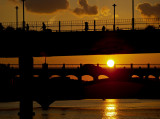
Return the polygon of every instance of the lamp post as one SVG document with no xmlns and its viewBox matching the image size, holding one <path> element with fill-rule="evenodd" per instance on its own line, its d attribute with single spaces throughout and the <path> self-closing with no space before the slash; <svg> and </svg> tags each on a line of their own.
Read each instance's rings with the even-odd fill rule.
<svg viewBox="0 0 160 119">
<path fill-rule="evenodd" d="M 25 8 L 24 4 L 24 1 L 26 0 L 22 0 L 23 2 L 23 29 L 25 32 L 25 13 L 24 6 Z"/>
<path fill-rule="evenodd" d="M 16 29 L 18 29 L 18 6 L 16 6 Z"/>
<path fill-rule="evenodd" d="M 114 8 L 114 22 L 113 27 L 113 31 L 115 31 L 115 7 L 118 5 L 114 4 L 112 5 Z"/>
<path fill-rule="evenodd" d="M 134 18 L 134 0 L 132 0 L 132 30 L 134 30 L 135 19 Z"/>
</svg>

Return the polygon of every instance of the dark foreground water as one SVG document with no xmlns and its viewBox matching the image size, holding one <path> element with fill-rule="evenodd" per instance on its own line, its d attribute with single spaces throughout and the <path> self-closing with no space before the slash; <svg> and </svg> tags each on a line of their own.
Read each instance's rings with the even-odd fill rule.
<svg viewBox="0 0 160 119">
<path fill-rule="evenodd" d="M 160 119 L 160 100 L 156 100 L 130 99 L 109 99 L 104 101 L 102 100 L 79 100 L 61 101 L 57 101 L 52 104 L 50 109 L 47 111 L 43 111 L 40 107 L 40 105 L 35 102 L 34 103 L 34 112 L 37 114 L 32 118 L 35 119 Z M 0 103 L 0 119 L 19 119 L 18 115 L 17 114 L 19 111 L 19 102 L 12 102 L 8 103 Z"/>
</svg>

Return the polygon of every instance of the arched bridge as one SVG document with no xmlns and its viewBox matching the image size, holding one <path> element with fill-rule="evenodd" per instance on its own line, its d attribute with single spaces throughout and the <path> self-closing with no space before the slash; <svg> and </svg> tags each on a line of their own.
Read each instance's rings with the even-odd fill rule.
<svg viewBox="0 0 160 119">
<path fill-rule="evenodd" d="M 50 79 L 54 76 L 58 76 L 57 75 L 63 79 L 64 78 L 71 75 L 75 76 L 80 81 L 82 81 L 82 76 L 87 75 L 92 76 L 94 81 L 97 81 L 99 76 L 104 75 L 108 77 L 113 80 L 129 80 L 135 77 L 139 79 L 148 79 L 150 76 L 156 80 L 159 80 L 160 72 L 160 64 L 117 64 L 112 68 L 107 67 L 106 64 L 35 64 L 34 67 L 33 71 L 33 75 L 34 77 L 38 77 L 43 80 Z M 13 69 L 15 76 L 20 75 L 19 73 L 19 69 L 15 67 Z M 11 68 L 13 66 L 12 64 Z"/>
</svg>

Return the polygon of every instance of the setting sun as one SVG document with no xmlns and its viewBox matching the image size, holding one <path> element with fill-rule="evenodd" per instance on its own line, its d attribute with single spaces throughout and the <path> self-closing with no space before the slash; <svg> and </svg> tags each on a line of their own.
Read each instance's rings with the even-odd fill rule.
<svg viewBox="0 0 160 119">
<path fill-rule="evenodd" d="M 115 64 L 113 60 L 108 60 L 107 62 L 107 66 L 110 67 L 114 67 L 114 63 Z"/>
</svg>

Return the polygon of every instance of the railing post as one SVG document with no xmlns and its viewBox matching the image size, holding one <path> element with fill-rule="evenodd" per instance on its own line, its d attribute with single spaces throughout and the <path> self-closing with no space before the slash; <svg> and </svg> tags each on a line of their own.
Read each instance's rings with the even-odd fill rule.
<svg viewBox="0 0 160 119">
<path fill-rule="evenodd" d="M 80 69 L 81 69 L 83 65 L 81 63 L 80 65 Z"/>
<path fill-rule="evenodd" d="M 44 63 L 45 64 L 42 64 L 43 75 L 42 73 L 43 77 L 42 75 L 42 80 L 46 80 L 45 81 L 49 79 L 48 72 L 48 64 Z"/>
<path fill-rule="evenodd" d="M 71 33 L 72 31 L 72 20 L 71 22 Z"/>
<path fill-rule="evenodd" d="M 62 69 L 65 69 L 65 65 L 64 63 Z"/>
<path fill-rule="evenodd" d="M 147 64 L 148 68 L 149 70 L 150 68 L 150 64 Z"/>
<path fill-rule="evenodd" d="M 79 65 L 81 66 L 77 69 L 79 69 L 78 80 L 79 81 L 81 82 L 82 80 L 82 69 L 81 71 L 82 67 L 82 64 Z"/>
<path fill-rule="evenodd" d="M 61 21 L 59 21 L 59 32 L 61 32 Z"/>
<path fill-rule="evenodd" d="M 133 69 L 133 64 L 131 64 L 131 69 Z"/>
<path fill-rule="evenodd" d="M 94 31 L 96 31 L 96 20 L 94 20 Z"/>
</svg>

